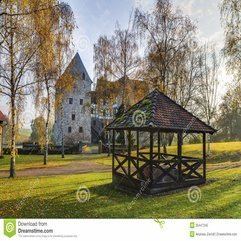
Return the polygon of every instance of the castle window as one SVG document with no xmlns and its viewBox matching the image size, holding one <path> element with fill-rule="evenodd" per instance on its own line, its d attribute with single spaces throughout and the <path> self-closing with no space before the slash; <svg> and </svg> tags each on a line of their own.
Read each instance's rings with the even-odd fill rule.
<svg viewBox="0 0 241 241">
<path fill-rule="evenodd" d="M 69 104 L 73 104 L 73 98 L 69 98 Z"/>
<path fill-rule="evenodd" d="M 79 127 L 79 133 L 83 133 L 83 127 Z"/>
<path fill-rule="evenodd" d="M 75 114 L 72 114 L 72 119 L 74 122 L 75 118 Z"/>
<path fill-rule="evenodd" d="M 72 129 L 71 127 L 68 127 L 68 133 L 71 133 Z"/>
<path fill-rule="evenodd" d="M 85 73 L 83 73 L 82 76 L 83 80 L 85 80 Z"/>
<path fill-rule="evenodd" d="M 80 99 L 80 105 L 83 105 L 83 99 Z"/>
</svg>

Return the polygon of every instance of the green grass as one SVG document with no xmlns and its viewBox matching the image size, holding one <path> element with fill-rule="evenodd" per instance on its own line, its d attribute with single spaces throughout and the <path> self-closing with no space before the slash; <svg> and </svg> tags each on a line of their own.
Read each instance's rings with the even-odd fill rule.
<svg viewBox="0 0 241 241">
<path fill-rule="evenodd" d="M 210 149 L 211 151 L 210 155 L 208 158 L 208 163 L 220 163 L 230 161 L 239 161 L 241 157 L 241 142 L 225 142 L 221 143 L 211 143 Z M 189 145 L 183 145 L 182 150 L 184 156 L 189 156 L 193 157 L 202 158 L 202 144 L 193 144 Z M 178 147 L 174 146 L 167 147 L 167 152 L 170 154 L 177 154 L 177 148 Z M 98 162 L 107 165 L 111 165 L 111 159 L 103 159 Z M 148 151 L 150 150 L 144 148 L 143 152 Z M 157 151 L 157 148 L 154 148 L 154 151 Z"/>
<path fill-rule="evenodd" d="M 111 173 L 97 173 L 73 175 L 63 175 L 59 176 L 18 178 L 14 179 L 0 178 L 0 217 L 33 218 L 241 218 L 241 169 L 240 158 L 241 142 L 235 143 L 218 143 L 211 145 L 212 152 L 211 161 L 208 160 L 207 184 L 200 186 L 202 195 L 201 200 L 196 203 L 192 203 L 188 200 L 187 189 L 181 191 L 177 193 L 164 196 L 148 197 L 141 197 L 135 201 L 135 194 L 129 194 L 116 190 L 111 183 Z M 72 156 L 67 156 L 67 161 L 84 160 L 92 160 L 109 164 L 110 158 L 107 158 L 103 155 L 86 155 L 86 157 Z M 79 203 L 76 199 L 76 192 L 81 185 L 87 186 L 91 192 L 90 200 L 84 203 Z M 197 154 L 199 146 L 196 145 L 185 146 L 186 153 L 192 153 Z M 53 159 L 52 162 L 57 162 L 61 159 Z"/>
<path fill-rule="evenodd" d="M 60 155 L 49 155 L 48 160 L 48 165 L 46 166 L 43 165 L 43 155 L 20 155 L 16 157 L 16 170 L 20 170 L 30 168 L 46 168 L 56 166 L 61 166 L 69 164 L 75 161 L 91 160 L 95 160 L 95 159 L 99 160 L 106 159 L 106 155 L 104 154 L 98 155 L 100 154 L 96 155 L 66 155 L 64 159 L 62 159 Z M 9 155 L 5 155 L 3 159 L 0 159 L 0 170 L 9 170 L 10 157 Z"/>
</svg>

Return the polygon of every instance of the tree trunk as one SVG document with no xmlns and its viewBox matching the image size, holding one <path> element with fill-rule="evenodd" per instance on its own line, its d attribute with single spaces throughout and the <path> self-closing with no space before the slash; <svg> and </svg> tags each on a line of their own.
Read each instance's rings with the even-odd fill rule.
<svg viewBox="0 0 241 241">
<path fill-rule="evenodd" d="M 49 124 L 47 119 L 45 129 L 45 138 L 44 153 L 44 165 L 47 165 L 48 149 L 48 134 Z"/>
<path fill-rule="evenodd" d="M 16 174 L 15 170 L 15 166 L 16 146 L 16 139 L 15 141 L 16 136 L 15 133 L 16 123 L 15 118 L 16 120 L 16 108 L 15 97 L 16 99 L 15 90 L 15 75 L 14 58 L 13 41 L 14 35 L 11 28 L 10 37 L 10 49 L 9 47 L 10 52 L 11 72 L 11 86 L 12 84 L 11 91 L 11 135 L 11 143 L 10 147 L 11 151 L 10 170 L 10 178 L 14 178 Z M 12 18 L 10 18 L 11 27 L 12 27 Z"/>
<path fill-rule="evenodd" d="M 12 97 L 11 100 L 11 148 L 10 146 L 11 152 L 10 169 L 10 178 L 14 178 L 16 174 L 15 169 L 15 159 L 16 153 L 15 132 L 15 121 L 16 115 L 15 108 L 16 110 L 15 101 L 15 97 Z"/>
<path fill-rule="evenodd" d="M 61 103 L 61 157 L 64 158 L 65 158 L 65 152 L 64 148 L 65 144 L 64 141 L 64 137 L 63 122 L 63 106 Z"/>
<path fill-rule="evenodd" d="M 48 136 L 49 132 L 49 126 L 50 110 L 51 112 L 50 107 L 50 95 L 48 83 L 46 82 L 47 98 L 47 115 L 46 120 L 45 133 L 45 137 L 44 154 L 44 165 L 47 165 L 48 151 L 49 135 Z"/>
</svg>

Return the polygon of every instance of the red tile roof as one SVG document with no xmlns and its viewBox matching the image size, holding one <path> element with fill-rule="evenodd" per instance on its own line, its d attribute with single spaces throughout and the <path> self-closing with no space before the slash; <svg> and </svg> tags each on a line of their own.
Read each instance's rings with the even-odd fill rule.
<svg viewBox="0 0 241 241">
<path fill-rule="evenodd" d="M 106 127 L 108 129 L 152 129 L 150 128 L 166 131 L 175 132 L 179 131 L 197 133 L 202 133 L 204 132 L 213 134 L 216 130 L 202 121 L 191 113 L 189 112 L 174 101 L 156 89 L 153 91 L 143 99 L 133 106 L 121 116 L 117 118 Z"/>
<path fill-rule="evenodd" d="M 5 115 L 0 111 L 0 122 L 8 121 L 7 120 L 7 119 Z"/>
</svg>

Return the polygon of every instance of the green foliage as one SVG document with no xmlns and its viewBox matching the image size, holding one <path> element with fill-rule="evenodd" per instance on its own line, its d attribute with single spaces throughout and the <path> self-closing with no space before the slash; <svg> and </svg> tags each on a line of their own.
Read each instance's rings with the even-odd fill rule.
<svg viewBox="0 0 241 241">
<path fill-rule="evenodd" d="M 35 143 L 39 143 L 40 145 L 43 144 L 44 140 L 45 128 L 45 121 L 43 117 L 41 116 L 38 117 L 34 120 L 32 121 L 31 126 L 32 132 L 30 136 L 30 138 L 31 142 Z"/>
<path fill-rule="evenodd" d="M 217 134 L 212 138 L 216 141 L 240 141 L 241 139 L 241 84 L 240 84 L 235 87 L 231 87 L 227 92 L 223 98 L 223 100 L 220 106 L 220 112 L 221 112 L 217 121 L 218 130 L 219 130 Z"/>
<path fill-rule="evenodd" d="M 116 139 L 116 143 L 123 145 L 125 145 L 125 136 L 124 131 L 118 131 L 118 133 L 117 131 L 118 135 Z"/>
</svg>

